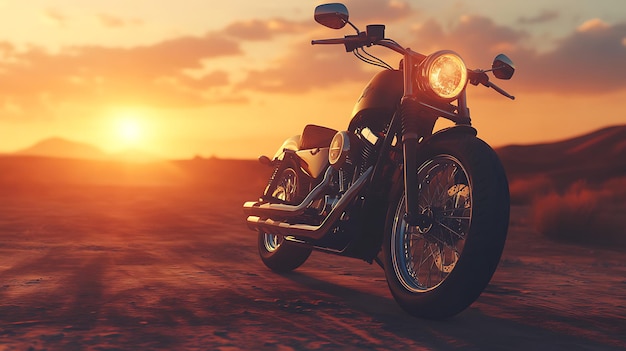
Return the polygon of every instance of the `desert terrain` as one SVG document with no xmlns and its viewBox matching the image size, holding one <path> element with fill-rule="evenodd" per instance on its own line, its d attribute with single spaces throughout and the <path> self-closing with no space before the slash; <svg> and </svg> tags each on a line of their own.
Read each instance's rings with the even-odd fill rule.
<svg viewBox="0 0 626 351">
<path fill-rule="evenodd" d="M 258 257 L 255 233 L 247 229 L 241 209 L 242 202 L 257 198 L 271 171 L 254 162 L 208 159 L 140 164 L 46 158 L 30 156 L 0 156 L 0 350 L 304 350 L 617 350 L 626 349 L 626 249 L 622 246 L 596 246 L 556 241 L 539 234 L 531 223 L 532 207 L 521 202 L 513 205 L 508 239 L 499 268 L 485 292 L 469 309 L 447 321 L 418 320 L 404 313 L 390 296 L 381 267 L 360 261 L 316 252 L 295 272 L 279 275 L 265 268 Z"/>
</svg>

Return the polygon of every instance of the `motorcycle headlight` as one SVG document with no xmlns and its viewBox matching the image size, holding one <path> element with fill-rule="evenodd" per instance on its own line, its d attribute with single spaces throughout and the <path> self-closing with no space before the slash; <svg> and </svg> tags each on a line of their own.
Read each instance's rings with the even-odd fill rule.
<svg viewBox="0 0 626 351">
<path fill-rule="evenodd" d="M 450 101 L 456 99 L 466 86 L 468 78 L 466 65 L 460 56 L 452 51 L 445 50 L 439 51 L 427 57 L 420 65 L 418 79 L 418 87 L 434 97 Z"/>
</svg>

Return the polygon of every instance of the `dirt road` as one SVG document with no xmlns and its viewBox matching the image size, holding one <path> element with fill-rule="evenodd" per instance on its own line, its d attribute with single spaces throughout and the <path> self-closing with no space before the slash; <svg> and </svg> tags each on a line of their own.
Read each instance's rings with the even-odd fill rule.
<svg viewBox="0 0 626 351">
<path fill-rule="evenodd" d="M 592 249 L 553 243 L 537 236 L 529 227 L 524 208 L 514 208 L 511 229 L 503 260 L 490 286 L 473 306 L 452 320 L 433 322 L 409 317 L 396 305 L 388 291 L 381 268 L 360 261 L 316 253 L 296 272 L 280 276 L 266 269 L 257 257 L 255 235 L 244 225 L 240 206 L 251 194 L 217 186 L 203 189 L 87 186 L 71 187 L 12 188 L 0 190 L 0 350 L 258 350 L 344 349 L 401 350 L 626 350 L 626 255 L 625 251 Z"/>
</svg>

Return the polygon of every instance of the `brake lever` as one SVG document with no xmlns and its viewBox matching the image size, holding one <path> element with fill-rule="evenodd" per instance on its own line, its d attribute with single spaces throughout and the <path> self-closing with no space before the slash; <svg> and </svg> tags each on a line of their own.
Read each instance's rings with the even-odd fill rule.
<svg viewBox="0 0 626 351">
<path fill-rule="evenodd" d="M 511 95 L 501 88 L 496 85 L 490 81 L 486 81 L 488 82 L 482 84 L 486 86 L 487 87 L 492 88 L 504 96 L 512 100 L 515 100 L 515 96 Z"/>
<path fill-rule="evenodd" d="M 504 96 L 512 100 L 515 100 L 515 96 L 513 96 L 508 93 L 489 80 L 489 76 L 485 73 L 488 71 L 478 70 L 471 70 L 469 72 L 470 84 L 477 86 L 479 84 L 483 85 L 489 88 L 492 88 Z"/>
</svg>

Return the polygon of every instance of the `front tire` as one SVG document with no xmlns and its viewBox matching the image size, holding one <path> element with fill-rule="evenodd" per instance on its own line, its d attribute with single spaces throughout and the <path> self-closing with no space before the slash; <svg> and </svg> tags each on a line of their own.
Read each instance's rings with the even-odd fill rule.
<svg viewBox="0 0 626 351">
<path fill-rule="evenodd" d="M 289 272 L 301 266 L 308 258 L 312 252 L 311 248 L 287 241 L 280 235 L 259 232 L 258 237 L 258 250 L 261 260 L 267 267 L 276 272 Z M 287 161 L 290 162 L 278 176 L 279 178 L 276 187 L 271 192 L 273 197 L 288 203 L 294 203 L 301 199 L 299 194 L 303 184 L 302 174 L 298 172 L 298 168 L 293 162 Z"/>
<path fill-rule="evenodd" d="M 394 298 L 403 309 L 414 316 L 437 319 L 450 317 L 462 311 L 475 301 L 487 285 L 497 267 L 503 248 L 508 228 L 509 214 L 509 196 L 508 185 L 504 171 L 496 154 L 486 143 L 472 136 L 436 140 L 421 150 L 417 177 L 419 190 L 418 204 L 420 213 L 430 218 L 430 223 L 421 227 L 408 225 L 405 221 L 405 198 L 402 186 L 393 194 L 387 218 L 385 236 L 383 244 L 385 273 L 389 287 Z"/>
</svg>

